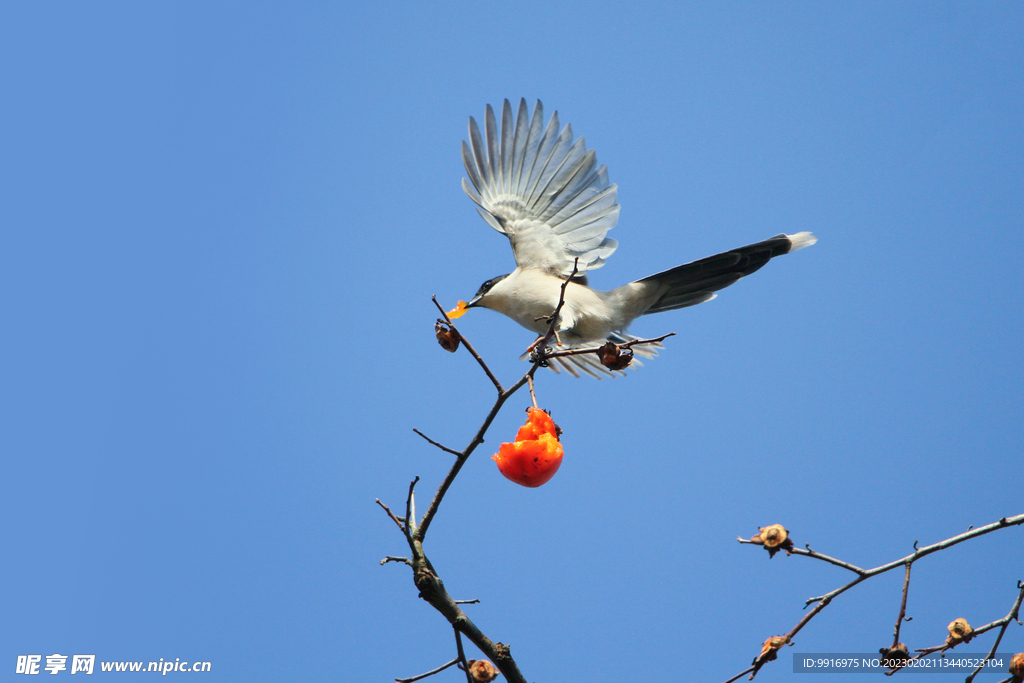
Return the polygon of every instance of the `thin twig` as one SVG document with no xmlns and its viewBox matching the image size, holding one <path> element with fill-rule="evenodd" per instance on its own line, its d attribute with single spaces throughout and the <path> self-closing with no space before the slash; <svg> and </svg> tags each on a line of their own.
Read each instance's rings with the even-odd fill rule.
<svg viewBox="0 0 1024 683">
<path fill-rule="evenodd" d="M 836 597 L 863 581 L 901 566 L 907 566 L 903 599 L 904 604 L 901 608 L 901 620 L 905 613 L 906 590 L 908 590 L 910 565 L 925 556 L 940 551 L 967 540 L 1001 529 L 1024 524 L 1024 514 L 1002 518 L 996 522 L 980 527 L 970 529 L 964 533 L 919 549 L 915 540 L 913 553 L 900 559 L 868 570 L 822 555 L 811 550 L 790 549 L 790 553 L 819 559 L 847 569 L 857 574 L 857 578 L 824 595 L 808 599 L 805 603 L 805 608 L 813 603 L 819 603 L 788 633 L 787 638 L 791 638 Z M 1021 602 L 1024 598 L 1024 585 L 1019 584 L 1022 590 L 1011 614 L 1002 619 L 974 630 L 974 635 L 1008 624 L 1019 611 Z M 931 653 L 949 648 L 949 644 L 917 651 L 921 653 L 910 659 L 918 659 Z M 749 671 L 756 675 L 758 668 L 756 665 L 726 682 L 730 683 Z M 739 542 L 750 544 L 749 540 L 738 538 Z"/>
<path fill-rule="evenodd" d="M 480 603 L 480 599 L 474 599 L 470 600 L 454 600 L 455 604 L 478 604 Z"/>
<path fill-rule="evenodd" d="M 797 548 L 792 548 L 787 550 L 787 554 L 804 556 L 819 560 L 841 567 L 859 575 L 864 574 L 865 570 L 844 561 L 839 560 L 815 551 L 810 548 L 809 544 L 805 544 L 806 550 Z M 741 537 L 737 537 L 737 541 L 743 544 L 762 545 Z"/>
<path fill-rule="evenodd" d="M 571 350 L 546 353 L 544 355 L 544 359 L 587 354 L 591 353 L 596 354 L 599 352 L 601 347 L 593 347 L 595 348 L 575 349 Z M 655 344 L 659 343 L 665 339 L 676 334 L 674 332 L 663 335 L 660 337 L 649 339 L 637 339 L 615 345 L 621 349 L 630 348 L 636 345 L 642 345 Z"/>
<path fill-rule="evenodd" d="M 420 436 L 429 443 L 446 452 L 453 455 L 461 457 L 462 453 L 453 449 L 447 447 L 431 439 L 417 429 L 415 427 L 413 431 Z"/>
<path fill-rule="evenodd" d="M 536 398 L 534 383 L 533 378 L 528 376 L 528 381 L 529 389 L 533 406 L 536 410 L 538 408 L 538 404 Z"/>
<path fill-rule="evenodd" d="M 866 570 L 851 564 L 823 554 L 813 550 L 809 546 L 809 544 L 805 544 L 805 550 L 795 548 L 791 550 L 791 554 L 801 555 L 820 560 L 848 570 L 856 574 L 863 574 Z"/>
<path fill-rule="evenodd" d="M 994 655 L 1004 633 L 1010 622 L 1016 619 L 1024 596 L 1024 588 L 1019 581 L 1017 587 L 1021 589 L 1008 615 L 1000 619 L 973 630 L 971 635 L 971 639 L 990 630 L 1001 627 L 1000 632 L 993 646 L 980 667 L 969 675 L 964 683 L 970 683 L 973 679 L 984 667 L 984 663 Z M 955 641 L 951 643 L 947 641 L 945 644 L 915 650 L 918 654 L 911 657 L 909 661 L 916 661 L 936 652 L 943 652 L 954 648 L 964 641 Z"/>
<path fill-rule="evenodd" d="M 803 617 L 786 636 L 787 640 L 788 641 L 800 631 L 808 622 L 828 605 L 831 599 L 827 599 L 821 601 L 814 609 Z"/>
<path fill-rule="evenodd" d="M 894 635 L 893 644 L 891 649 L 895 649 L 898 645 L 901 626 L 904 620 L 908 595 L 911 572 L 912 562 L 906 564 L 905 578 L 902 596 L 901 605 L 894 629 Z"/>
<path fill-rule="evenodd" d="M 568 286 L 572 280 L 578 273 L 578 267 L 579 259 L 575 258 L 572 272 L 563 281 L 560 287 L 560 292 L 559 299 L 553 312 L 549 318 L 549 323 L 547 332 L 543 337 L 540 347 L 541 351 L 547 348 L 552 337 L 558 339 L 557 332 L 557 328 L 560 318 L 560 314 L 565 302 L 565 293 Z"/>
<path fill-rule="evenodd" d="M 381 504 L 403 531 L 411 549 L 414 580 L 420 595 L 451 623 L 455 632 L 460 661 L 469 674 L 461 641 L 461 634 L 465 634 L 497 667 L 509 683 L 527 683 L 506 646 L 493 642 L 484 635 L 460 608 L 459 604 L 471 604 L 479 601 L 455 601 L 448 593 L 423 550 L 425 535 L 437 513 L 445 495 L 465 463 L 479 445 L 484 444 L 484 436 L 506 401 L 527 383 L 532 387 L 535 373 L 544 364 L 545 352 L 552 337 L 557 337 L 556 329 L 565 300 L 566 287 L 578 271 L 578 258 L 572 272 L 562 284 L 557 305 L 551 316 L 546 334 L 538 340 L 540 351 L 531 357 L 531 367 L 519 380 L 507 389 L 503 388 L 484 361 L 455 326 L 433 296 L 432 300 L 446 322 L 461 337 L 462 341 L 497 389 L 498 396 L 477 432 L 463 451 L 454 451 L 430 439 L 417 430 L 413 430 L 430 443 L 455 456 L 456 460 L 435 493 L 428 508 L 417 526 L 414 505 L 414 487 L 419 477 L 410 484 L 406 516 L 404 525 L 385 505 Z M 535 391 L 531 391 L 535 407 Z"/>
<path fill-rule="evenodd" d="M 526 384 L 531 382 L 542 361 L 542 355 L 533 358 L 530 369 L 511 387 L 504 389 L 479 355 L 463 337 L 463 342 L 499 391 L 497 399 L 475 435 L 463 451 L 453 453 L 458 456 L 438 488 L 418 526 L 410 531 L 409 524 L 402 527 L 413 552 L 414 581 L 420 590 L 420 595 L 447 618 L 458 634 L 464 632 L 476 646 L 490 658 L 510 683 L 525 683 L 525 679 L 519 671 L 506 646 L 490 641 L 465 614 L 447 592 L 423 551 L 422 545 L 430 525 L 437 513 L 445 495 L 465 463 L 479 445 L 484 442 L 484 436 L 498 413 L 508 399 Z M 565 302 L 565 291 L 569 281 L 577 273 L 578 259 L 572 273 L 562 285 L 558 303 L 552 315 L 547 332 L 541 339 L 541 349 L 545 348 L 554 334 L 560 312 Z M 433 301 L 451 327 L 456 329 L 433 296 Z M 411 513 L 413 481 L 410 487 L 410 497 L 407 503 Z"/>
<path fill-rule="evenodd" d="M 406 531 L 407 535 L 416 533 L 416 518 L 415 509 L 414 488 L 419 479 L 417 475 L 414 480 L 410 483 L 406 504 Z"/>
<path fill-rule="evenodd" d="M 445 664 L 435 669 L 419 675 L 407 678 L 395 678 L 396 683 L 410 683 L 436 674 L 458 663 L 460 659 L 456 658 Z"/>
<path fill-rule="evenodd" d="M 1002 619 L 1002 623 L 1000 631 L 984 661 L 965 679 L 965 683 L 971 683 L 975 677 L 984 667 L 985 663 L 993 657 L 1010 622 L 1018 619 L 1019 611 L 1024 600 L 1024 584 L 1018 580 L 1018 587 L 1020 591 L 1014 604 L 1007 616 Z M 992 622 L 994 624 L 999 622 Z"/>
<path fill-rule="evenodd" d="M 826 598 L 833 598 L 866 579 L 891 570 L 907 563 L 915 561 L 925 556 L 952 546 L 962 542 L 1006 527 L 1024 524 L 1024 514 L 1011 517 L 1005 517 L 991 524 L 980 527 L 951 538 L 923 548 L 917 549 L 912 554 L 889 563 L 866 571 L 855 580 L 823 596 L 807 599 L 806 604 L 808 605 Z"/>
<path fill-rule="evenodd" d="M 384 509 L 389 516 L 396 524 L 403 533 L 405 532 L 405 526 L 402 520 L 393 513 L 388 506 L 383 503 L 378 499 L 375 499 L 377 504 Z"/>
<path fill-rule="evenodd" d="M 749 673 L 754 672 L 757 666 L 752 666 L 747 669 L 743 671 L 731 678 L 725 681 L 724 683 L 733 683 Z"/>
<path fill-rule="evenodd" d="M 407 558 L 403 557 L 392 556 L 388 556 L 379 562 L 382 566 L 390 562 L 397 562 L 406 564 L 410 566 L 413 566 L 412 562 Z"/>
<path fill-rule="evenodd" d="M 467 350 L 479 364 L 489 379 L 491 380 L 499 394 L 503 393 L 503 389 L 501 384 L 491 371 L 480 355 L 462 333 L 456 327 L 442 307 L 437 301 L 436 296 L 432 296 L 432 301 L 441 313 L 448 325 L 457 332 L 463 344 Z"/>
<path fill-rule="evenodd" d="M 454 630 L 457 647 L 458 656 L 457 660 L 461 662 L 461 667 L 465 673 L 468 683 L 474 683 L 472 675 L 469 669 L 469 664 L 465 654 L 459 630 L 456 627 Z"/>
<path fill-rule="evenodd" d="M 418 541 L 422 542 L 445 494 L 466 461 L 477 447 L 484 442 L 484 435 L 505 402 L 526 383 L 532 382 L 534 375 L 544 360 L 543 350 L 546 349 L 555 331 L 561 310 L 564 306 L 566 287 L 578 271 L 578 257 L 571 273 L 562 284 L 559 299 L 550 321 L 547 332 L 540 340 L 541 353 L 535 355 L 530 368 L 516 383 L 506 390 L 500 390 L 500 384 L 491 374 L 485 363 L 480 358 L 479 362 L 499 389 L 499 394 L 490 412 L 468 446 L 461 452 L 437 491 L 414 536 Z M 435 298 L 433 300 L 436 306 L 441 309 Z M 470 351 L 477 357 L 475 351 Z"/>
<path fill-rule="evenodd" d="M 416 536 L 417 540 L 422 541 L 448 489 L 469 457 L 478 446 L 484 442 L 484 435 L 506 401 L 517 391 L 527 383 L 527 379 L 532 376 L 538 366 L 535 364 L 523 377 L 508 389 L 501 393 L 482 424 L 468 446 L 458 457 L 435 494 L 417 529 Z"/>
</svg>

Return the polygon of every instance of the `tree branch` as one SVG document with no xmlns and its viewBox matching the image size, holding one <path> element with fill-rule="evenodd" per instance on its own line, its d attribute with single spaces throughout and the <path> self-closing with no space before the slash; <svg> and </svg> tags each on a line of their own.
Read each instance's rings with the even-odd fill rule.
<svg viewBox="0 0 1024 683">
<path fill-rule="evenodd" d="M 478 363 L 492 382 L 499 394 L 503 393 L 503 389 L 501 384 L 493 374 L 480 355 L 450 319 L 447 314 L 438 302 L 435 295 L 431 299 L 440 312 L 447 324 L 458 333 L 462 343 L 467 350 Z"/>
<path fill-rule="evenodd" d="M 417 430 L 413 430 L 430 443 L 457 457 L 448 473 L 438 488 L 426 512 L 417 525 L 415 517 L 414 486 L 419 481 L 418 476 L 410 485 L 406 505 L 406 519 L 402 520 L 393 514 L 387 506 L 376 500 L 403 532 L 412 551 L 412 559 L 388 557 L 385 561 L 404 561 L 413 567 L 415 583 L 420 592 L 420 596 L 445 617 L 455 630 L 459 657 L 455 661 L 466 662 L 460 635 L 465 634 L 495 665 L 510 683 L 526 683 L 506 645 L 491 642 L 458 606 L 478 601 L 455 601 L 448 593 L 423 550 L 424 539 L 445 495 L 467 460 L 484 440 L 484 435 L 507 400 L 527 383 L 532 384 L 534 375 L 545 359 L 547 346 L 555 332 L 560 313 L 565 301 L 565 291 L 570 279 L 577 274 L 577 262 L 571 275 L 563 282 L 558 303 L 551 317 L 546 334 L 539 339 L 540 351 L 531 358 L 531 368 L 509 389 L 504 389 L 474 348 L 456 328 L 433 296 L 432 301 L 441 312 L 447 324 L 458 333 L 463 344 L 478 362 L 498 391 L 498 396 L 477 432 L 463 451 L 456 451 L 430 439 Z"/>
<path fill-rule="evenodd" d="M 460 662 L 459 658 L 456 658 L 437 668 L 422 674 L 404 679 L 398 678 L 395 679 L 396 683 L 410 683 L 436 674 Z"/>
<path fill-rule="evenodd" d="M 808 545 L 806 551 L 795 548 L 788 549 L 788 553 L 818 559 L 854 572 L 857 578 L 824 595 L 807 599 L 805 608 L 813 603 L 818 603 L 785 637 L 787 642 L 830 603 L 834 598 L 864 581 L 904 565 L 906 572 L 901 607 L 896 626 L 894 648 L 898 642 L 900 624 L 904 618 L 909 587 L 911 565 L 921 558 L 960 543 L 1001 529 L 1024 524 L 1024 514 L 1003 518 L 993 523 L 966 532 L 923 548 L 918 548 L 915 540 L 914 553 L 889 563 L 865 570 L 840 560 L 826 556 L 811 550 Z M 1004 618 L 975 630 L 975 636 L 1002 625 L 1004 631 L 1009 622 L 1017 617 L 1024 595 L 1024 585 L 1018 583 L 1021 592 L 1011 612 Z M 756 660 L 755 665 L 726 682 L 734 681 L 749 671 L 752 679 L 763 664 L 770 660 Z M 920 654 L 910 659 L 916 659 L 951 646 L 945 645 L 919 650 Z M 743 544 L 756 544 L 749 540 L 737 538 Z"/>
<path fill-rule="evenodd" d="M 420 436 L 429 443 L 446 452 L 453 455 L 461 457 L 462 453 L 453 449 L 447 447 L 431 439 L 417 429 L 415 427 L 413 431 Z"/>
<path fill-rule="evenodd" d="M 1018 619 L 1019 611 L 1024 600 L 1024 583 L 1018 581 L 1019 592 L 1016 601 L 1007 616 L 1000 620 L 1001 624 L 1000 631 L 993 644 L 983 663 L 978 667 L 965 679 L 965 683 L 971 683 L 978 673 L 984 668 L 984 664 L 994 656 L 1005 632 L 1010 622 Z M 988 625 L 978 630 L 983 633 L 990 626 L 994 627 L 1000 622 L 993 622 L 993 624 Z"/>
<path fill-rule="evenodd" d="M 600 346 L 595 348 L 575 349 L 571 350 L 546 353 L 544 355 L 545 360 L 551 358 L 588 354 L 597 354 L 600 350 Z M 648 339 L 636 339 L 616 345 L 620 349 L 630 348 L 637 345 L 642 345 L 657 344 L 669 337 L 673 336 L 677 333 L 672 332 L 656 338 Z"/>
<path fill-rule="evenodd" d="M 894 628 L 894 635 L 892 649 L 894 649 L 898 646 L 901 627 L 905 617 L 911 572 L 912 563 L 908 562 L 906 565 L 905 578 L 900 609 Z"/>
</svg>

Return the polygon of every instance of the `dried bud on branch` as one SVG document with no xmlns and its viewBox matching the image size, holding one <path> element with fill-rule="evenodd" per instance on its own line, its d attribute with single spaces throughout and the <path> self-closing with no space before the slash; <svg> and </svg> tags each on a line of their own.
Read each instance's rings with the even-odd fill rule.
<svg viewBox="0 0 1024 683">
<path fill-rule="evenodd" d="M 438 342 L 443 349 L 453 353 L 457 351 L 461 341 L 461 337 L 458 331 L 441 322 L 435 323 L 435 331 Z"/>
<path fill-rule="evenodd" d="M 754 659 L 753 663 L 756 664 L 775 660 L 777 656 L 777 651 L 783 646 L 787 644 L 789 640 L 787 636 L 774 636 L 764 641 L 760 654 Z"/>
<path fill-rule="evenodd" d="M 619 348 L 614 342 L 608 342 L 598 350 L 598 356 L 602 365 L 613 371 L 618 371 L 622 370 L 630 365 L 633 359 L 633 351 L 629 348 Z"/>
<path fill-rule="evenodd" d="M 763 528 L 759 528 L 760 533 L 749 540 L 753 543 L 763 545 L 769 553 L 770 557 L 774 557 L 774 554 L 781 550 L 786 550 L 787 554 L 793 547 L 793 542 L 788 536 L 789 532 L 781 525 L 775 524 Z"/>
<path fill-rule="evenodd" d="M 949 624 L 948 629 L 950 635 L 946 641 L 947 645 L 952 647 L 962 642 L 970 642 L 973 636 L 973 629 L 964 618 L 958 618 Z"/>
<path fill-rule="evenodd" d="M 880 653 L 883 665 L 894 671 L 905 666 L 910 657 L 907 645 L 903 643 L 899 643 L 893 648 L 880 648 Z"/>
<path fill-rule="evenodd" d="M 1021 683 L 1024 679 L 1024 652 L 1016 654 L 1012 657 L 1008 671 L 1011 675 L 1014 683 Z"/>
<path fill-rule="evenodd" d="M 495 679 L 500 673 L 488 660 L 468 660 L 470 675 L 475 683 L 489 683 Z"/>
</svg>

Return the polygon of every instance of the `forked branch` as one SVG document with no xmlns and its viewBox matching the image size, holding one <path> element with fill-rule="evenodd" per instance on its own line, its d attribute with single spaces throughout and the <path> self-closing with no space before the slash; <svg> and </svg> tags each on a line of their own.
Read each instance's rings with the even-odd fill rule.
<svg viewBox="0 0 1024 683">
<path fill-rule="evenodd" d="M 807 614 L 784 636 L 775 637 L 783 644 L 792 644 L 792 637 L 836 598 L 843 593 L 864 581 L 902 566 L 906 569 L 901 604 L 894 631 L 893 648 L 883 649 L 883 653 L 895 650 L 899 644 L 900 629 L 902 622 L 911 620 L 905 616 L 910 583 L 912 564 L 923 557 L 951 547 L 965 541 L 999 530 L 1024 524 L 1024 514 L 1002 518 L 995 522 L 966 532 L 923 548 L 918 548 L 915 540 L 913 553 L 897 560 L 866 570 L 846 562 L 815 552 L 806 545 L 806 550 L 790 547 L 786 548 L 787 554 L 812 558 L 841 567 L 856 574 L 855 579 L 823 595 L 806 599 L 805 608 L 815 603 L 815 607 Z M 1009 623 L 1017 618 L 1024 595 L 1024 584 L 1017 583 L 1021 590 L 1013 607 L 1006 617 L 974 630 L 972 637 L 996 628 L 1002 629 L 988 657 L 993 655 Z M 775 659 L 774 651 L 767 657 L 759 656 L 754 665 L 726 681 L 730 683 L 749 673 L 751 680 L 764 664 Z M 910 661 L 918 659 L 932 653 L 947 650 L 962 642 L 954 638 L 941 645 L 920 650 L 916 656 L 907 658 L 905 652 L 903 657 Z M 747 544 L 764 544 L 758 536 L 750 540 L 738 538 L 739 542 Z M 978 672 L 980 668 L 967 679 L 969 683 Z M 894 668 L 888 674 L 896 673 L 901 668 Z"/>
</svg>

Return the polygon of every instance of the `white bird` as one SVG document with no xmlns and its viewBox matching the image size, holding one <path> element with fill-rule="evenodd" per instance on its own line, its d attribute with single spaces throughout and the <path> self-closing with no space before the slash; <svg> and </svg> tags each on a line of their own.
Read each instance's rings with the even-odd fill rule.
<svg viewBox="0 0 1024 683">
<path fill-rule="evenodd" d="M 544 128 L 542 103 L 538 100 L 530 119 L 525 99 L 521 99 L 515 120 L 509 100 L 504 100 L 500 132 L 491 105 L 486 108 L 484 139 L 474 118 L 469 119 L 469 144 L 462 142 L 462 157 L 470 180 L 463 178 L 462 186 L 489 225 L 510 239 L 517 266 L 512 273 L 486 280 L 469 303 L 463 302 L 448 315 L 456 318 L 472 307 L 485 307 L 504 314 L 538 335 L 547 333 L 548 319 L 558 304 L 562 284 L 577 265 L 578 275 L 566 286 L 565 299 L 556 328 L 560 342 L 572 348 L 595 348 L 609 341 L 620 343 L 636 339 L 624 330 L 639 316 L 695 305 L 716 298 L 716 292 L 761 268 L 772 258 L 810 246 L 818 240 L 809 232 L 778 236 L 673 268 L 606 292 L 587 287 L 586 272 L 600 268 L 617 247 L 617 242 L 605 236 L 617 223 L 620 208 L 616 201 L 617 186 L 610 183 L 605 165 L 597 166 L 596 152 L 586 149 L 584 138 L 574 140 L 569 124 L 560 131 L 557 111 Z M 553 370 L 561 367 L 577 377 L 580 370 L 599 378 L 601 374 L 614 374 L 599 362 L 595 353 L 550 359 Z M 634 351 L 649 358 L 657 353 L 650 347 L 636 346 Z"/>
</svg>

